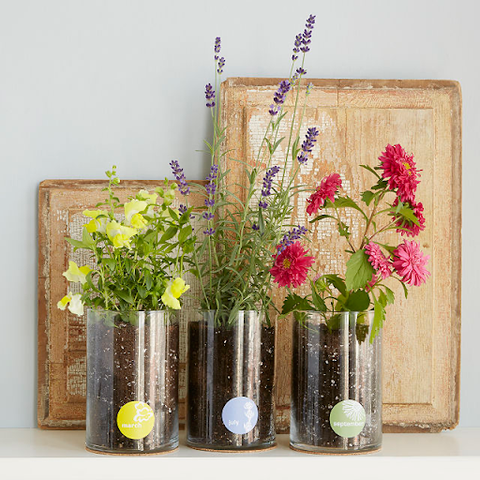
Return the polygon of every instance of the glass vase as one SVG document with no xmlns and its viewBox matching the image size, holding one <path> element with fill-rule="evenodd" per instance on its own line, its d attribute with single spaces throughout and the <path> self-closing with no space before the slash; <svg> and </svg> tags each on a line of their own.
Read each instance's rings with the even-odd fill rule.
<svg viewBox="0 0 480 480">
<path fill-rule="evenodd" d="M 197 318 L 191 319 L 188 328 L 188 387 L 187 410 L 187 444 L 191 447 L 204 450 L 237 451 L 248 451 L 272 448 L 275 444 L 274 363 L 275 327 L 266 323 L 262 314 L 256 311 L 240 311 L 234 318 L 222 319 L 213 311 L 201 311 Z"/>
<path fill-rule="evenodd" d="M 87 388 L 86 449 L 94 452 L 113 454 L 153 454 L 167 452 L 178 448 L 178 371 L 179 327 L 177 318 L 166 311 L 137 311 L 123 313 L 88 309 L 87 314 Z"/>
<path fill-rule="evenodd" d="M 381 360 L 382 340 L 381 331 L 371 344 L 370 337 L 373 320 L 373 311 L 366 312 L 338 312 L 334 313 L 308 312 L 297 313 L 293 325 L 293 352 L 290 443 L 293 449 L 313 453 L 335 454 L 366 453 L 380 449 L 382 440 L 382 403 Z"/>
</svg>

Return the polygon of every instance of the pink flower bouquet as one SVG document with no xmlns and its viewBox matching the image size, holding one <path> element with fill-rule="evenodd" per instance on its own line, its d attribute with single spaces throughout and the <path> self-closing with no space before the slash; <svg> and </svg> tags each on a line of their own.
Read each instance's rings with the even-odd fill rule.
<svg viewBox="0 0 480 480">
<path fill-rule="evenodd" d="M 383 324 L 386 306 L 395 302 L 394 292 L 385 284 L 386 280 L 396 279 L 403 287 L 406 298 L 408 293 L 407 286 L 419 286 L 425 283 L 430 274 L 426 267 L 429 257 L 422 252 L 417 242 L 405 239 L 398 246 L 379 242 L 379 234 L 393 230 L 405 237 L 417 237 L 425 228 L 424 207 L 415 199 L 420 173 L 413 159 L 413 155 L 408 155 L 402 147 L 398 145 L 388 145 L 379 158 L 380 164 L 374 168 L 361 165 L 376 177 L 377 183 L 361 194 L 361 203 L 341 193 L 342 181 L 338 172 L 325 177 L 307 201 L 307 213 L 311 216 L 316 215 L 309 223 L 330 219 L 336 222 L 340 236 L 345 238 L 348 247 L 346 251 L 350 256 L 347 262 L 345 275 L 335 274 L 320 274 L 310 280 L 311 294 L 304 297 L 290 292 L 283 305 L 283 314 L 295 311 L 315 310 L 325 312 L 355 311 L 360 312 L 374 308 L 374 317 L 370 340 L 373 341 Z M 299 243 L 286 247 L 276 258 L 271 272 L 275 280 L 280 286 L 297 287 L 306 281 L 308 274 L 307 270 L 313 262 L 313 257 L 307 257 Z M 359 243 L 355 246 L 351 233 L 352 225 L 346 225 L 339 212 L 347 207 L 360 212 L 363 223 Z"/>
</svg>

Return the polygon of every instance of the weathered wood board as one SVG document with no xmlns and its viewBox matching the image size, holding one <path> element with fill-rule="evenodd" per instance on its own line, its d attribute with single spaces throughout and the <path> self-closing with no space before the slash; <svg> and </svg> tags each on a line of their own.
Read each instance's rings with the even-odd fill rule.
<svg viewBox="0 0 480 480">
<path fill-rule="evenodd" d="M 427 226 L 418 238 L 423 250 L 431 256 L 429 267 L 432 275 L 427 284 L 419 288 L 411 288 L 408 300 L 404 300 L 400 284 L 394 285 L 397 301 L 388 311 L 384 334 L 383 387 L 384 403 L 384 431 L 437 431 L 455 427 L 458 422 L 459 412 L 461 246 L 461 98 L 459 84 L 451 81 L 311 80 L 314 86 L 310 95 L 301 132 L 302 140 L 308 127 L 316 127 L 321 131 L 311 159 L 301 170 L 298 182 L 315 187 L 326 174 L 340 172 L 346 192 L 353 197 L 373 183 L 369 173 L 360 168 L 360 164 L 374 165 L 386 145 L 399 143 L 409 152 L 414 153 L 417 164 L 423 170 L 417 198 L 424 203 Z M 281 79 L 232 78 L 222 84 L 223 123 L 227 128 L 226 150 L 231 151 L 230 157 L 253 163 L 269 120 L 268 108 Z M 291 322 L 282 320 L 278 323 L 276 352 L 277 432 L 287 431 L 289 424 L 291 336 Z M 339 238 L 334 224 L 326 221 L 314 224 L 312 249 L 317 257 L 316 265 L 321 273 L 343 273 L 345 262 L 344 246 Z M 294 199 L 293 224 L 308 225 L 305 193 Z M 229 159 L 228 164 L 233 176 L 231 183 L 244 181 L 243 166 Z M 273 164 L 283 165 L 286 140 L 276 152 Z M 280 290 L 276 294 L 276 303 L 280 306 L 285 292 Z M 291 114 L 293 103 L 287 103 L 287 121 Z M 278 137 L 289 136 L 285 129 Z M 355 221 L 355 216 L 349 216 L 346 221 Z"/>
<path fill-rule="evenodd" d="M 68 283 L 61 273 L 67 270 L 69 259 L 81 264 L 91 264 L 88 255 L 80 250 L 74 253 L 73 248 L 64 240 L 65 236 L 81 239 L 82 226 L 89 220 L 82 215 L 83 210 L 94 208 L 96 204 L 104 200 L 106 193 L 101 191 L 106 185 L 106 181 L 76 180 L 46 180 L 39 185 L 39 250 L 38 283 L 38 422 L 39 428 L 66 429 L 85 428 L 86 376 L 86 315 L 80 318 L 66 310 L 61 312 L 55 304 L 67 293 Z M 180 349 L 180 417 L 184 419 L 186 388 L 185 368 L 186 358 L 186 314 L 199 306 L 189 295 L 199 297 L 199 284 L 193 275 L 187 274 L 186 281 L 191 287 L 184 299 L 184 309 L 179 313 L 181 330 Z M 161 181 L 127 181 L 121 182 L 116 191 L 122 202 L 142 189 L 152 192 L 155 187 L 162 185 Z M 203 199 L 193 193 L 188 197 L 191 205 L 199 206 Z M 72 292 L 78 291 L 79 286 L 70 284 Z"/>
</svg>

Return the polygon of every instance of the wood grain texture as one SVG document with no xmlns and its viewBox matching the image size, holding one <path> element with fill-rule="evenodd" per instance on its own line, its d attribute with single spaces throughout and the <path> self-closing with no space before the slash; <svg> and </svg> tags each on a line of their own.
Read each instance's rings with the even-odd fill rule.
<svg viewBox="0 0 480 480">
<path fill-rule="evenodd" d="M 86 315 L 80 318 L 71 314 L 68 310 L 62 311 L 56 307 L 57 302 L 65 295 L 69 286 L 73 292 L 78 291 L 78 285 L 68 283 L 62 274 L 68 267 L 68 261 L 73 260 L 80 264 L 92 264 L 88 254 L 80 249 L 74 253 L 72 247 L 64 240 L 65 236 L 80 239 L 83 225 L 89 220 L 82 215 L 83 210 L 94 208 L 96 204 L 104 200 L 106 193 L 101 191 L 107 184 L 104 180 L 48 180 L 41 183 L 39 189 L 39 253 L 38 276 L 38 400 L 37 419 L 39 428 L 60 429 L 85 429 L 86 375 Z M 185 416 L 186 378 L 185 374 L 186 352 L 186 331 L 187 315 L 198 307 L 196 300 L 185 294 L 184 303 L 185 308 L 180 314 L 181 337 L 180 342 L 179 415 L 182 420 Z M 142 189 L 151 190 L 164 183 L 160 181 L 131 181 L 125 180 L 115 189 L 122 202 Z M 187 283 L 191 285 L 190 294 L 199 298 L 199 283 L 193 276 L 187 274 Z M 199 206 L 203 199 L 192 193 L 189 198 L 190 205 Z"/>
<path fill-rule="evenodd" d="M 313 159 L 302 169 L 298 179 L 299 183 L 315 187 L 325 174 L 340 172 L 345 190 L 353 198 L 373 183 L 369 173 L 360 168 L 360 164 L 376 165 L 378 157 L 388 143 L 400 143 L 409 152 L 413 152 L 419 168 L 423 170 L 417 198 L 424 203 L 427 226 L 418 239 L 423 250 L 431 256 L 429 266 L 432 276 L 425 286 L 410 289 L 409 300 L 404 300 L 400 285 L 393 285 L 397 299 L 394 306 L 388 308 L 384 336 L 383 384 L 384 406 L 384 431 L 433 432 L 455 427 L 459 417 L 461 266 L 461 97 L 459 83 L 450 81 L 408 80 L 312 80 L 313 86 L 300 135 L 302 139 L 308 127 L 318 127 L 321 133 L 313 152 Z M 231 157 L 250 163 L 254 161 L 269 119 L 268 109 L 280 79 L 232 78 L 222 84 L 223 124 L 228 127 L 226 145 Z M 277 432 L 287 432 L 289 425 L 291 350 L 291 322 L 281 320 L 277 325 L 276 372 Z M 345 266 L 344 244 L 339 238 L 334 224 L 324 220 L 312 226 L 313 249 L 317 257 L 316 266 L 321 273 L 343 273 Z M 308 219 L 305 212 L 307 192 L 294 199 L 293 224 L 308 225 Z M 229 158 L 227 162 L 235 181 L 244 182 L 243 166 Z M 283 165 L 286 140 L 275 154 L 273 164 Z M 285 292 L 278 289 L 275 294 L 276 304 L 280 305 Z M 355 226 L 356 216 L 348 212 L 344 219 Z M 294 104 L 286 103 L 288 121 Z M 284 126 L 278 138 L 288 134 Z M 358 243 L 359 235 L 357 231 L 352 237 Z"/>
</svg>

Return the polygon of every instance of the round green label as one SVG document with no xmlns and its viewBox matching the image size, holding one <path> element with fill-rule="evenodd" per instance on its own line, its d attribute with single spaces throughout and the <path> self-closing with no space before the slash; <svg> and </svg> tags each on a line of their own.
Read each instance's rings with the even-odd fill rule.
<svg viewBox="0 0 480 480">
<path fill-rule="evenodd" d="M 330 424 L 335 433 L 340 436 L 346 438 L 356 437 L 364 428 L 366 420 L 366 414 L 362 405 L 358 402 L 354 400 L 344 400 L 335 405 L 330 414 Z"/>
</svg>

